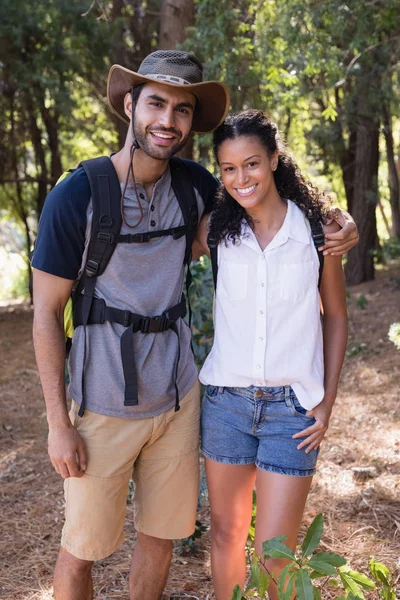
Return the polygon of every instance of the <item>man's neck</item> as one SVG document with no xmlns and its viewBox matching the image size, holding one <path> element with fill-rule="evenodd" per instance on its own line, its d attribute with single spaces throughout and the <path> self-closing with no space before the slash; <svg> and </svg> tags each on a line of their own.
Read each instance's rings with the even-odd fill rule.
<svg viewBox="0 0 400 600">
<path fill-rule="evenodd" d="M 149 198 L 151 198 L 154 186 L 164 173 L 168 165 L 168 160 L 160 160 L 154 159 L 149 156 L 140 149 L 136 149 L 134 154 L 133 163 L 133 168 L 135 181 L 143 186 Z M 129 167 L 130 159 L 130 145 L 126 144 L 122 149 L 111 157 L 112 161 L 120 182 L 125 183 Z M 129 181 L 132 182 L 131 175 Z"/>
</svg>

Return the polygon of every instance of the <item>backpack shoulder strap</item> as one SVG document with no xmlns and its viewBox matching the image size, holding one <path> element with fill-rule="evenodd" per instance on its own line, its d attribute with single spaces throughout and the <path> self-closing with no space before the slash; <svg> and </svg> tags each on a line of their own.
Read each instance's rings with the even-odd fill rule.
<svg viewBox="0 0 400 600">
<path fill-rule="evenodd" d="M 198 224 L 198 206 L 191 175 L 183 160 L 175 157 L 170 160 L 171 180 L 171 185 L 179 204 L 186 227 L 186 246 L 184 260 L 184 264 L 187 265 L 186 282 L 186 293 L 188 304 L 189 326 L 191 328 L 192 312 L 189 293 L 189 289 L 193 278 L 190 269 L 190 264 L 192 257 L 192 247 Z"/>
<path fill-rule="evenodd" d="M 209 248 L 212 269 L 212 273 L 214 285 L 214 289 L 216 292 L 217 286 L 218 264 L 218 245 L 214 237 L 209 233 L 207 237 L 207 244 Z"/>
<path fill-rule="evenodd" d="M 87 324 L 94 292 L 96 278 L 104 272 L 115 249 L 122 222 L 120 207 L 121 192 L 120 185 L 115 169 L 109 157 L 105 156 L 83 161 L 81 165 L 88 178 L 91 192 L 93 211 L 91 233 L 85 268 L 77 289 L 78 294 L 84 289 L 84 299 L 81 316 L 83 324 Z"/>
<path fill-rule="evenodd" d="M 324 257 L 323 253 L 318 251 L 318 248 L 324 244 L 324 234 L 322 224 L 319 220 L 310 217 L 309 221 L 314 245 L 317 251 L 319 262 L 319 267 L 318 288 L 320 288 L 323 270 L 324 262 Z"/>
<path fill-rule="evenodd" d="M 86 273 L 88 277 L 101 275 L 105 270 L 117 244 L 117 237 L 120 232 L 122 221 L 120 204 L 121 200 L 121 190 L 119 181 L 111 159 L 106 156 L 83 161 L 81 164 L 89 180 L 92 198 L 93 212 L 91 235 L 86 266 Z"/>
<path fill-rule="evenodd" d="M 186 239 L 185 264 L 189 265 L 191 260 L 192 247 L 198 223 L 198 207 L 191 175 L 183 160 L 175 157 L 170 160 L 171 178 L 171 184 L 178 201 L 183 217 L 185 225 L 187 225 Z"/>
</svg>

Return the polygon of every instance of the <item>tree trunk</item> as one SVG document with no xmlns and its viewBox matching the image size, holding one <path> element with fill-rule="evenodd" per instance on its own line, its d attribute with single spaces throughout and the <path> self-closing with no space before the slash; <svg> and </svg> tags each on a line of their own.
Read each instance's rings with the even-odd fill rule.
<svg viewBox="0 0 400 600">
<path fill-rule="evenodd" d="M 349 253 L 345 270 L 348 284 L 353 285 L 374 279 L 374 265 L 373 252 L 376 247 L 377 232 L 376 227 L 376 209 L 378 197 L 377 183 L 379 160 L 379 123 L 370 116 L 366 116 L 366 95 L 361 94 L 359 101 L 359 116 L 356 135 L 354 185 L 352 196 L 352 214 L 357 224 L 360 238 L 359 242 Z"/>
<path fill-rule="evenodd" d="M 400 192 L 399 177 L 396 166 L 392 125 L 392 120 L 389 107 L 384 105 L 383 110 L 383 129 L 386 145 L 388 168 L 388 173 L 390 196 L 390 201 L 392 213 L 392 234 L 400 239 Z"/>
<path fill-rule="evenodd" d="M 186 28 L 194 24 L 195 19 L 194 4 L 192 0 L 161 0 L 159 49 L 174 49 L 178 45 L 183 43 L 186 38 Z M 191 135 L 186 144 L 179 154 L 183 158 L 187 158 L 191 159 L 193 156 L 193 135 Z"/>
<path fill-rule="evenodd" d="M 195 14 L 193 0 L 162 0 L 161 4 L 160 25 L 159 49 L 174 49 L 179 44 L 183 43 L 186 38 L 186 28 L 194 23 Z"/>
<path fill-rule="evenodd" d="M 114 28 L 113 45 L 113 63 L 131 68 L 133 67 L 126 64 L 126 60 L 124 42 L 125 27 L 122 13 L 124 4 L 123 0 L 112 0 L 111 20 Z M 127 130 L 127 125 L 119 119 L 116 115 L 112 115 L 113 121 L 114 122 L 118 137 L 118 145 L 120 149 L 123 146 L 125 141 Z"/>
<path fill-rule="evenodd" d="M 62 167 L 59 143 L 58 131 L 59 129 L 59 113 L 55 108 L 53 114 L 45 107 L 44 96 L 39 99 L 40 105 L 40 112 L 46 129 L 51 158 L 51 173 L 50 177 L 51 181 L 51 186 L 54 186 L 61 175 L 63 171 Z"/>
</svg>

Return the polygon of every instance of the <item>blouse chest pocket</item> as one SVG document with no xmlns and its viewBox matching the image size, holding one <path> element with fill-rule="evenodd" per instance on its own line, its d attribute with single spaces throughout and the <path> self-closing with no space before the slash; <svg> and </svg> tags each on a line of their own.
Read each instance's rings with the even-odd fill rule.
<svg viewBox="0 0 400 600">
<path fill-rule="evenodd" d="M 305 298 L 305 296 L 317 287 L 317 278 L 316 267 L 313 262 L 306 262 L 304 263 L 280 264 L 277 274 L 278 279 L 276 287 L 278 294 L 280 300 L 295 303 Z"/>
<path fill-rule="evenodd" d="M 231 300 L 241 300 L 245 299 L 247 295 L 248 277 L 248 265 L 232 262 L 221 261 L 218 270 L 218 291 L 220 291 Z"/>
</svg>

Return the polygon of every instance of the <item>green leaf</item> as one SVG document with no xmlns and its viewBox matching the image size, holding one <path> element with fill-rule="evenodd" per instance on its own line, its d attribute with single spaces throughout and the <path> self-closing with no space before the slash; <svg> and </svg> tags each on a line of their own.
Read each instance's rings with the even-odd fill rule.
<svg viewBox="0 0 400 600">
<path fill-rule="evenodd" d="M 295 557 L 291 549 L 281 542 L 282 536 L 279 538 L 273 538 L 270 540 L 263 542 L 262 546 L 262 550 L 263 556 L 268 556 L 274 558 L 281 558 L 288 559 L 294 561 Z"/>
<path fill-rule="evenodd" d="M 390 585 L 389 580 L 390 582 L 390 572 L 387 566 L 382 563 L 378 562 L 373 558 L 370 559 L 369 566 L 372 575 L 376 580 L 381 582 L 384 585 L 388 587 Z"/>
<path fill-rule="evenodd" d="M 286 588 L 284 600 L 291 600 L 293 595 L 293 585 L 296 580 L 297 571 L 292 571 L 289 573 L 289 577 Z"/>
<path fill-rule="evenodd" d="M 376 589 L 376 584 L 368 577 L 367 576 L 356 571 L 349 570 L 345 574 L 352 578 L 355 582 L 363 588 L 368 590 L 375 589 Z"/>
<path fill-rule="evenodd" d="M 243 597 L 242 592 L 242 591 L 239 585 L 236 585 L 233 591 L 232 595 L 231 600 L 247 600 Z"/>
<path fill-rule="evenodd" d="M 282 594 L 283 596 L 285 592 L 286 581 L 288 577 L 289 572 L 292 567 L 292 564 L 288 564 L 281 572 L 277 581 L 278 589 L 278 595 Z"/>
<path fill-rule="evenodd" d="M 304 557 L 310 556 L 314 551 L 317 547 L 320 541 L 322 535 L 323 529 L 323 514 L 318 514 L 314 519 L 309 528 L 306 535 L 302 545 L 302 552 Z"/>
<path fill-rule="evenodd" d="M 363 593 L 359 585 L 346 573 L 341 572 L 340 574 L 340 578 L 344 587 L 346 591 L 346 592 L 350 592 L 354 594 L 354 595 L 358 595 L 362 600 L 365 598 Z"/>
<path fill-rule="evenodd" d="M 315 570 L 314 570 L 310 573 L 310 577 L 312 580 L 314 579 L 323 578 L 321 577 L 326 577 L 326 575 Z"/>
<path fill-rule="evenodd" d="M 337 568 L 329 564 L 318 558 L 318 555 L 313 555 L 307 563 L 307 567 L 308 566 L 325 575 L 337 575 L 338 573 Z"/>
<path fill-rule="evenodd" d="M 254 589 L 258 590 L 259 585 L 260 581 L 260 570 L 261 572 L 259 561 L 257 557 L 253 557 L 250 573 L 250 577 L 248 585 L 245 590 L 245 593 L 247 593 L 252 589 L 256 588 Z"/>
<path fill-rule="evenodd" d="M 347 560 L 342 556 L 336 553 L 332 552 L 320 552 L 322 553 L 318 553 L 312 558 L 318 558 L 318 560 L 320 559 L 324 562 L 336 567 L 344 566 L 347 562 Z"/>
<path fill-rule="evenodd" d="M 314 586 L 313 585 L 314 600 L 321 600 L 321 593 L 319 589 Z"/>
<path fill-rule="evenodd" d="M 301 567 L 296 575 L 296 591 L 298 600 L 313 600 L 314 596 L 313 587 L 312 583 L 307 571 Z"/>
<path fill-rule="evenodd" d="M 269 587 L 271 578 L 270 577 L 265 571 L 261 569 L 260 574 L 260 578 L 258 590 L 260 597 L 263 598 L 267 592 Z"/>
</svg>

